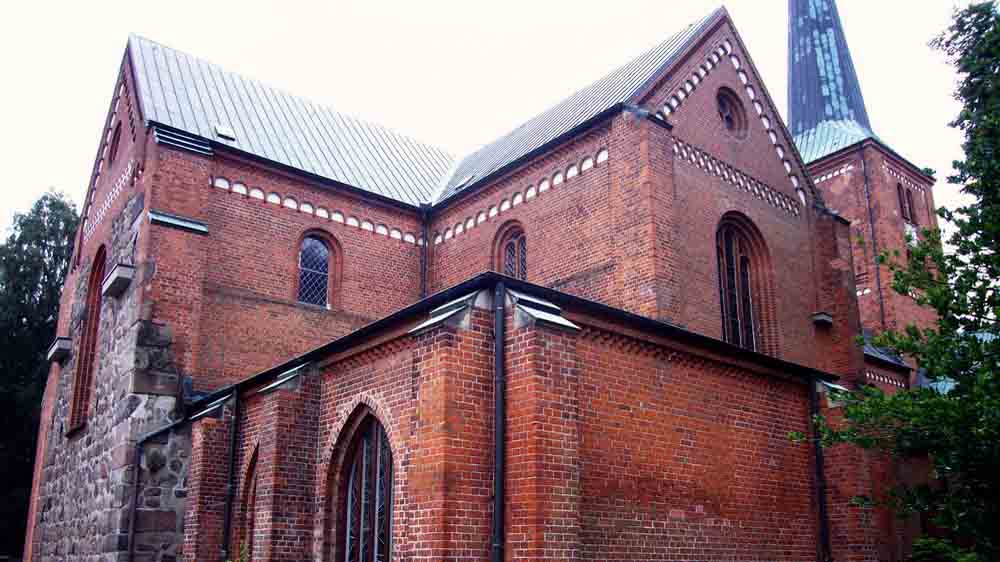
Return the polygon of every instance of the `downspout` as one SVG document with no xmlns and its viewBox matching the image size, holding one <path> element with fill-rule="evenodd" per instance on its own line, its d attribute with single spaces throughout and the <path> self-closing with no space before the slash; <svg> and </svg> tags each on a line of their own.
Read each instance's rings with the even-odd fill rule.
<svg viewBox="0 0 1000 562">
<path fill-rule="evenodd" d="M 421 222 L 423 245 L 421 249 L 420 263 L 421 289 L 420 294 L 421 298 L 426 298 L 428 291 L 428 281 L 427 277 L 428 269 L 428 249 L 430 245 L 429 234 L 429 222 L 431 206 L 426 203 L 421 203 Z"/>
<path fill-rule="evenodd" d="M 885 306 L 881 282 L 880 267 L 878 260 L 879 251 L 876 235 L 874 211 L 872 205 L 868 172 L 867 165 L 863 150 L 863 143 L 858 149 L 858 153 L 861 161 L 864 183 L 864 192 L 868 214 L 875 272 L 875 278 L 880 311 L 880 320 L 882 328 L 886 328 Z"/>
<path fill-rule="evenodd" d="M 814 453 L 815 471 L 819 525 L 819 536 L 820 562 L 828 562 L 832 560 L 831 554 L 829 522 L 826 498 L 827 481 L 826 481 L 823 449 L 816 420 L 819 415 L 819 399 L 817 389 L 818 380 L 814 376 L 809 380 L 810 422 Z"/>
<path fill-rule="evenodd" d="M 134 492 L 129 517 L 128 545 L 128 561 L 130 562 L 134 559 L 135 545 L 135 533 L 140 484 L 139 480 L 141 469 L 141 460 L 144 445 L 149 441 L 174 429 L 184 424 L 188 421 L 188 416 L 185 414 L 182 418 L 152 432 L 146 434 L 137 441 L 134 454 L 133 464 Z"/>
<path fill-rule="evenodd" d="M 232 396 L 234 403 L 232 421 L 230 429 L 230 440 L 225 502 L 224 506 L 223 523 L 222 555 L 221 560 L 225 561 L 230 559 L 231 526 L 233 510 L 233 502 L 235 495 L 235 487 L 234 480 L 236 468 L 236 451 L 238 443 L 238 430 L 240 414 L 240 398 L 238 389 L 233 391 Z"/>
<path fill-rule="evenodd" d="M 506 404 L 505 348 L 505 303 L 506 293 L 504 281 L 498 281 L 494 288 L 494 450 L 494 479 L 491 562 L 504 562 L 505 530 L 504 526 L 505 508 L 505 476 Z"/>
</svg>

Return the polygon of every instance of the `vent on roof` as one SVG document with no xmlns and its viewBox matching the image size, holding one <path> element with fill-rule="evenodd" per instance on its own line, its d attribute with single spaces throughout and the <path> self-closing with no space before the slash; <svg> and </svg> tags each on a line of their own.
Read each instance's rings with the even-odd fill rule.
<svg viewBox="0 0 1000 562">
<path fill-rule="evenodd" d="M 455 188 L 456 191 L 461 189 L 469 185 L 471 181 L 475 178 L 475 174 L 470 174 L 465 177 Z"/>
<path fill-rule="evenodd" d="M 227 125 L 216 123 L 214 127 L 217 136 L 226 140 L 235 141 L 236 137 L 234 132 L 232 128 Z"/>
<path fill-rule="evenodd" d="M 154 129 L 154 138 L 157 143 L 170 146 L 184 150 L 207 156 L 212 156 L 213 152 L 211 146 L 203 139 L 194 135 L 173 129 L 168 129 L 157 126 Z"/>
</svg>

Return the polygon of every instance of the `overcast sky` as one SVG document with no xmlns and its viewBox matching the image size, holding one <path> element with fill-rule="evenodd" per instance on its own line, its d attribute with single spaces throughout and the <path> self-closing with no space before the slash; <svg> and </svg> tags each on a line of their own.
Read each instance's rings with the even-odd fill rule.
<svg viewBox="0 0 1000 562">
<path fill-rule="evenodd" d="M 285 0 L 280 2 L 207 0 L 59 2 L 37 0 L 7 5 L 0 29 L 0 63 L 6 82 L 0 93 L 0 150 L 4 187 L 0 201 L 0 231 L 6 232 L 13 212 L 24 211 L 49 187 L 66 192 L 80 207 L 129 31 L 134 32 L 347 113 L 378 122 L 460 156 L 495 138 L 659 42 L 720 4 L 709 0 L 635 0 L 624 3 L 584 0 L 513 0 L 482 2 L 475 0 Z M 935 193 L 938 204 L 954 204 L 956 191 L 943 180 L 960 152 L 961 135 L 946 126 L 960 108 L 951 95 L 956 78 L 941 56 L 927 47 L 928 41 L 947 26 L 956 0 L 839 0 L 838 4 L 873 127 L 887 143 L 918 166 L 936 168 L 939 180 Z M 787 6 L 786 0 L 731 0 L 726 4 L 771 95 L 784 115 L 786 98 Z"/>
</svg>

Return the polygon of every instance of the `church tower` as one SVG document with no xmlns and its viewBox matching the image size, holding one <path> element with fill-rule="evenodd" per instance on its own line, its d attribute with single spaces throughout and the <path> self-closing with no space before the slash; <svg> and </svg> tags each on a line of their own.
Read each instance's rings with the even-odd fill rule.
<svg viewBox="0 0 1000 562">
<path fill-rule="evenodd" d="M 789 128 L 805 164 L 828 205 L 851 222 L 856 286 L 863 327 L 868 331 L 902 328 L 909 324 L 928 325 L 934 321 L 933 312 L 917 305 L 911 298 L 897 294 L 891 288 L 892 274 L 886 266 L 879 266 L 876 260 L 880 253 L 898 251 L 902 261 L 908 256 L 907 235 L 914 241 L 923 229 L 937 229 L 932 190 L 934 179 L 893 149 L 873 131 L 835 0 L 789 0 L 788 109 Z"/>
</svg>

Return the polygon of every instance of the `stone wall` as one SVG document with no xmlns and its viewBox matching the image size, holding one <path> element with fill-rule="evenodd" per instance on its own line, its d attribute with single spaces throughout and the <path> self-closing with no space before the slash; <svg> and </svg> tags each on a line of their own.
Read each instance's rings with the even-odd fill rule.
<svg viewBox="0 0 1000 562">
<path fill-rule="evenodd" d="M 68 332 L 74 343 L 73 353 L 62 365 L 45 451 L 34 542 L 33 560 L 112 561 L 128 551 L 129 532 L 135 477 L 133 465 L 136 438 L 177 418 L 182 379 L 172 361 L 170 331 L 145 319 L 141 293 L 156 268 L 143 258 L 142 244 L 147 228 L 143 192 L 132 194 L 119 213 L 112 218 L 105 246 L 107 254 L 106 272 L 119 263 L 136 267 L 136 275 L 127 290 L 117 297 L 103 297 L 90 410 L 83 427 L 67 434 L 68 418 L 77 373 L 81 328 L 87 313 L 85 309 L 87 282 L 93 263 L 84 262 L 81 273 L 75 276 Z M 148 446 L 140 475 L 140 509 L 136 516 L 138 560 L 170 562 L 181 540 L 190 436 L 180 433 Z M 174 384 L 148 395 L 150 373 L 170 373 Z"/>
</svg>

